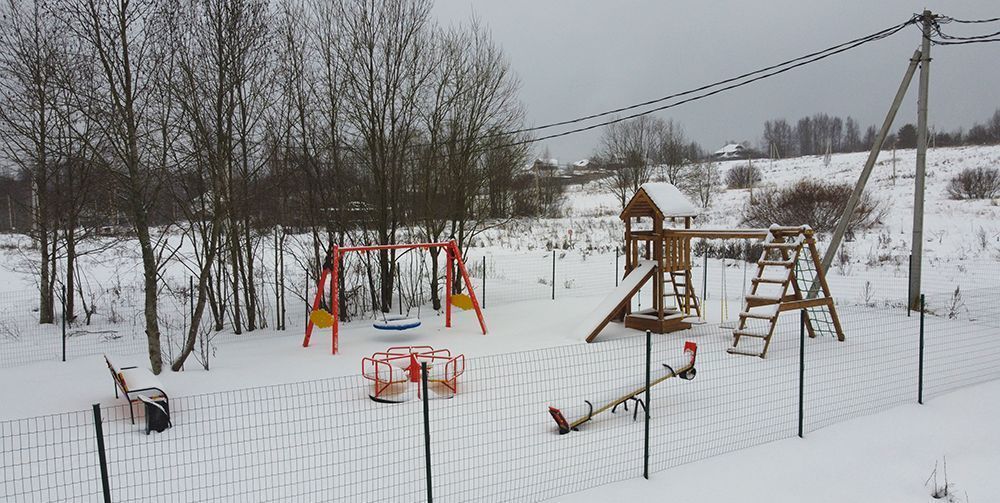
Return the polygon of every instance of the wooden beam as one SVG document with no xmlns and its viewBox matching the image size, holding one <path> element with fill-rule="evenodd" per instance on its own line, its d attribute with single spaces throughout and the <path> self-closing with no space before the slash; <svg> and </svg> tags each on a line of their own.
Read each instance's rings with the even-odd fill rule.
<svg viewBox="0 0 1000 503">
<path fill-rule="evenodd" d="M 779 310 L 782 312 L 826 305 L 832 305 L 832 298 L 818 298 L 781 302 Z"/>
<path fill-rule="evenodd" d="M 666 236 L 680 236 L 692 238 L 719 239 L 764 239 L 768 234 L 768 229 L 664 229 L 663 234 Z"/>
</svg>

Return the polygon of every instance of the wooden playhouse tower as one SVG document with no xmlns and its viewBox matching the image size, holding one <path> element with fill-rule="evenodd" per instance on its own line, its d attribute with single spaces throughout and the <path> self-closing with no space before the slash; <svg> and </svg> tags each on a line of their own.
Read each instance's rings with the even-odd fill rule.
<svg viewBox="0 0 1000 503">
<path fill-rule="evenodd" d="M 690 229 L 692 221 L 700 212 L 674 185 L 667 183 L 647 183 L 642 185 L 620 214 L 625 226 L 624 244 L 625 258 L 625 276 L 629 275 L 642 265 L 651 265 L 650 272 L 653 283 L 653 296 L 651 308 L 631 313 L 631 302 L 627 303 L 615 316 L 619 319 L 623 319 L 626 327 L 658 333 L 666 333 L 690 328 L 691 324 L 684 319 L 693 316 L 701 316 L 701 306 L 694 289 L 691 274 L 691 254 L 690 237 L 667 234 L 666 229 Z M 669 299 L 673 299 L 670 306 L 666 305 Z"/>
<path fill-rule="evenodd" d="M 608 296 L 602 307 L 610 307 L 609 311 L 596 311 L 598 316 L 584 324 L 588 329 L 587 342 L 593 341 L 611 319 L 623 320 L 626 327 L 658 333 L 666 333 L 691 328 L 690 318 L 702 316 L 702 307 L 693 285 L 691 270 L 691 239 L 761 239 L 763 250 L 757 262 L 757 270 L 735 328 L 729 353 L 765 357 L 781 311 L 804 310 L 807 330 L 811 338 L 823 333 L 844 341 L 844 335 L 821 263 L 812 229 L 808 226 L 772 226 L 766 229 L 691 229 L 691 223 L 700 211 L 676 187 L 668 183 L 645 183 L 619 214 L 625 225 L 625 276 L 618 288 Z M 647 281 L 652 281 L 653 298 L 651 307 L 633 313 L 631 300 Z"/>
</svg>

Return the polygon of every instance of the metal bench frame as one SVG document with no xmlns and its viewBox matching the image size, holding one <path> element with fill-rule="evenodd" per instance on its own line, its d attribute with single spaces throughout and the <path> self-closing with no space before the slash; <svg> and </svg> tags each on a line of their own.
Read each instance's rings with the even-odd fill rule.
<svg viewBox="0 0 1000 503">
<path fill-rule="evenodd" d="M 129 389 L 127 383 L 123 382 L 119 373 L 124 370 L 135 369 L 139 367 L 134 366 L 116 368 L 106 355 L 104 355 L 108 368 L 112 375 L 115 385 L 115 399 L 119 398 L 119 388 L 124 397 L 129 403 L 129 408 L 131 423 L 135 425 L 133 406 L 136 403 L 141 403 L 140 399 L 132 396 L 148 392 L 156 392 L 158 396 L 162 396 L 164 402 L 169 403 L 169 399 L 167 394 L 162 388 L 156 387 L 149 387 L 138 389 Z M 151 399 L 154 397 L 147 394 L 146 397 Z"/>
</svg>

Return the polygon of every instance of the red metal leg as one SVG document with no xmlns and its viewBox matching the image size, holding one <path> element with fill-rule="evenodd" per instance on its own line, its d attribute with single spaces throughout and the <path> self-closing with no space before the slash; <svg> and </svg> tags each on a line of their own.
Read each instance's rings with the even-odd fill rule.
<svg viewBox="0 0 1000 503">
<path fill-rule="evenodd" d="M 487 329 L 485 325 L 484 317 L 479 303 L 473 288 L 472 283 L 465 265 L 458 250 L 457 244 L 452 240 L 452 246 L 454 249 L 454 254 L 458 263 L 460 271 L 462 275 L 471 300 L 475 309 L 482 332 L 485 336 Z"/>
<path fill-rule="evenodd" d="M 451 328 L 452 290 L 452 273 L 454 256 L 451 247 L 445 249 L 447 257 L 446 280 L 445 290 L 446 310 L 446 328 Z"/>
<path fill-rule="evenodd" d="M 331 267 L 332 271 L 331 278 L 331 300 L 332 328 L 332 354 L 337 354 L 339 347 L 339 295 L 338 290 L 339 262 L 340 254 L 336 245 L 334 244 L 332 254 L 332 262 Z"/>
</svg>

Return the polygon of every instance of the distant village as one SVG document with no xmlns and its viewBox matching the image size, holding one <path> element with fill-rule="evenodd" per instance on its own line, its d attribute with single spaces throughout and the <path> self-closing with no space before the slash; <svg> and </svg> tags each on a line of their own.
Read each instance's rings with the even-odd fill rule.
<svg viewBox="0 0 1000 503">
<path fill-rule="evenodd" d="M 597 161 L 589 159 L 583 159 L 572 162 L 562 163 L 556 158 L 543 157 L 535 158 L 531 163 L 524 166 L 523 172 L 537 177 L 548 178 L 554 178 L 564 180 L 566 184 L 581 183 L 606 176 L 608 167 Z M 744 159 L 764 157 L 761 153 L 743 144 L 732 142 L 726 144 L 711 154 L 710 159 L 719 161 Z M 690 162 L 697 162 L 700 160 L 693 160 Z"/>
</svg>

